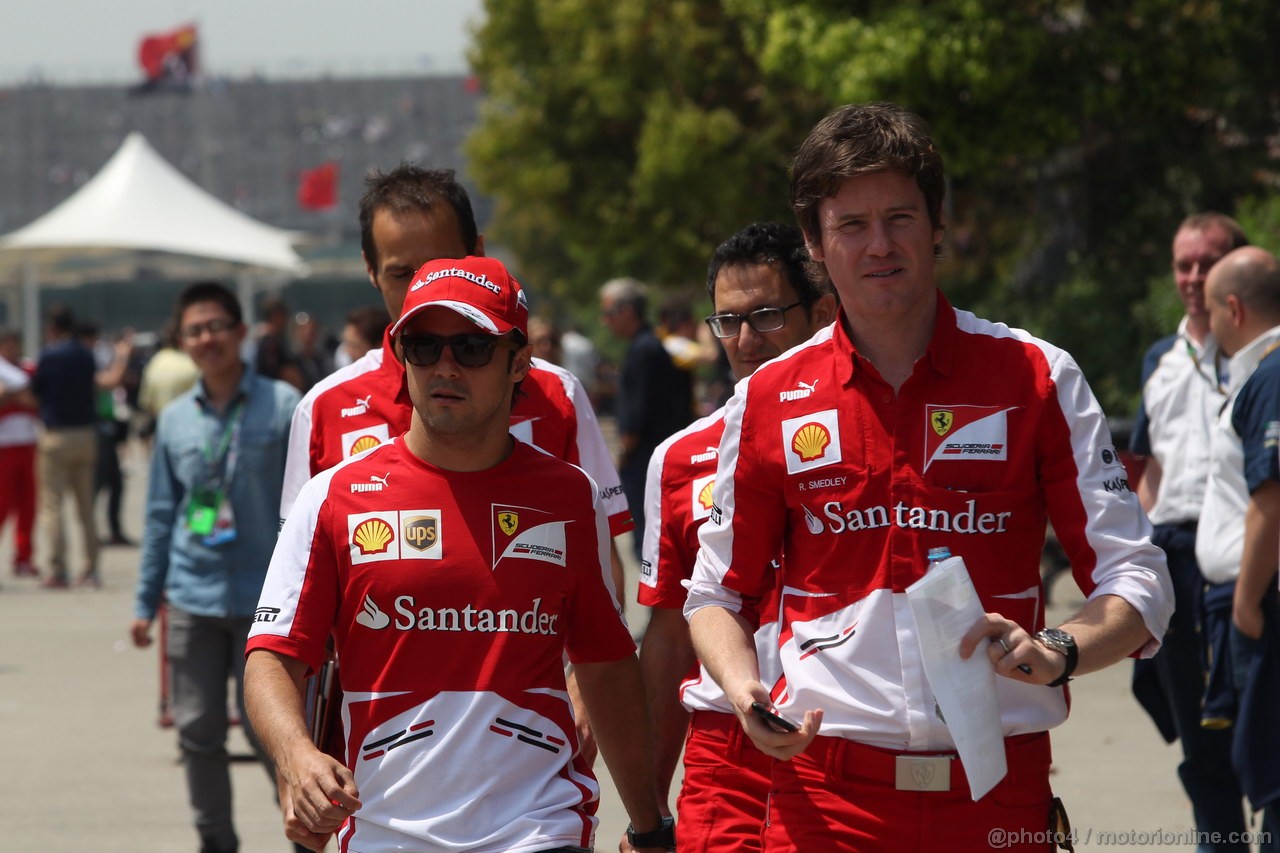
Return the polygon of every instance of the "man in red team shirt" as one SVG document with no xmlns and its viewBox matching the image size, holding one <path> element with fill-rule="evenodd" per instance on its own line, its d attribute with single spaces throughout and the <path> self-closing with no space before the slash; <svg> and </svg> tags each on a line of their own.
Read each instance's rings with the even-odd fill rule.
<svg viewBox="0 0 1280 853">
<path fill-rule="evenodd" d="M 608 568 L 608 522 L 596 485 L 580 469 L 513 439 L 508 431 L 513 396 L 529 372 L 528 311 L 521 288 L 497 260 L 470 258 L 430 262 L 419 271 L 391 334 L 404 360 L 413 415 L 407 434 L 311 479 L 298 496 L 272 560 L 249 642 L 246 683 L 250 719 L 289 787 L 292 812 L 305 829 L 294 836 L 318 847 L 337 829 L 340 848 L 365 852 L 450 850 L 579 851 L 593 846 L 597 787 L 577 749 L 561 656 L 572 660 L 601 747 L 643 850 L 662 850 L 674 843 L 653 792 L 649 736 L 640 674 L 627 628 L 614 607 Z M 343 666 L 346 761 L 341 763 L 312 745 L 302 715 L 302 679 L 320 664 L 331 632 Z"/>
<path fill-rule="evenodd" d="M 451 170 L 427 169 L 404 164 L 387 173 L 375 172 L 366 180 L 367 189 L 359 204 L 362 252 L 370 282 L 380 293 L 393 323 L 400 315 L 407 291 L 417 269 L 430 260 L 484 255 L 484 236 L 478 232 L 469 196 Z M 404 366 L 394 350 L 394 341 L 388 332 L 380 346 L 321 381 L 306 394 L 294 413 L 280 511 L 282 525 L 302 487 L 311 477 L 408 429 L 412 413 Z M 567 370 L 535 358 L 511 411 L 510 431 L 518 438 L 585 469 L 598 485 L 608 513 L 611 535 L 617 537 L 633 526 L 621 484 L 585 389 Z M 610 556 L 615 589 L 623 589 L 623 563 L 611 541 Z M 586 715 L 579 714 L 580 735 L 587 756 L 594 755 Z"/>
<path fill-rule="evenodd" d="M 655 726 L 658 799 L 666 807 L 675 767 L 684 748 L 684 774 L 677 807 L 681 849 L 704 851 L 758 851 L 772 759 L 757 750 L 743 734 L 721 689 L 698 669 L 682 610 L 687 594 L 681 583 L 690 577 L 698 547 L 697 530 L 709 516 L 724 414 L 723 408 L 669 437 L 656 449 L 649 464 L 645 499 L 647 520 L 638 601 L 653 608 L 639 652 L 651 717 Z M 804 239 L 797 227 L 772 223 L 757 223 L 740 230 L 717 248 L 709 265 L 707 287 L 715 312 L 706 321 L 721 344 L 737 380 L 751 375 L 759 366 L 806 341 L 835 317 L 835 297 L 807 278 Z M 770 650 L 776 643 L 776 609 L 762 604 L 756 643 L 762 651 L 762 666 L 777 656 Z"/>
<path fill-rule="evenodd" d="M 399 317 L 408 287 L 418 269 L 429 260 L 484 255 L 484 236 L 478 233 L 469 196 L 450 170 L 431 170 L 403 164 L 389 173 L 376 172 L 367 179 L 367 190 L 360 203 L 362 252 L 371 284 L 380 292 L 393 323 Z M 411 412 L 403 366 L 394 352 L 391 335 L 385 336 L 382 346 L 324 379 L 306 394 L 294 415 L 281 509 L 283 521 L 303 484 L 313 476 L 408 429 Z M 631 530 L 630 516 L 617 474 L 584 388 L 566 369 L 536 359 L 529 377 L 523 384 L 512 412 L 511 431 L 519 438 L 583 468 L 596 480 L 608 509 L 612 536 Z M 615 583 L 621 583 L 621 562 L 614 556 Z"/>
<path fill-rule="evenodd" d="M 1158 648 L 1173 606 L 1168 574 L 1111 440 L 1102 412 L 1070 354 L 1027 334 L 952 308 L 935 285 L 934 268 L 943 237 L 944 168 L 922 119 L 894 104 L 844 106 L 819 123 L 797 153 L 792 175 L 792 204 L 814 260 L 826 267 L 842 308 L 834 324 L 741 382 L 726 411 L 710 520 L 700 528 L 700 549 L 686 607 L 698 657 L 725 690 L 744 729 L 761 751 L 776 757 L 762 842 L 765 851 L 986 850 L 994 829 L 1017 850 L 1047 850 L 1051 808 L 1049 730 L 1067 717 L 1066 679 Z M 987 654 L 994 663 L 1008 774 L 976 803 L 928 683 L 905 589 L 924 574 L 932 547 L 946 547 L 964 559 L 986 614 L 965 636 L 960 655 Z M 1047 520 L 1051 520 L 1088 601 L 1061 629 L 1044 631 L 1038 566 Z M 757 664 L 751 610 L 775 583 L 781 591 L 778 653 L 782 677 L 764 684 Z M 758 700 L 802 723 L 796 733 L 774 731 L 749 710 Z M 784 554 L 778 579 L 759 556 Z"/>
</svg>

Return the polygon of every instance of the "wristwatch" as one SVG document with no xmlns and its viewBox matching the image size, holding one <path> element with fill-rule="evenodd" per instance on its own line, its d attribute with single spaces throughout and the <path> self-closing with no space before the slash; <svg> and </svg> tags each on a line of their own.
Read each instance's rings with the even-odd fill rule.
<svg viewBox="0 0 1280 853">
<path fill-rule="evenodd" d="M 629 844 L 637 849 L 659 847 L 669 850 L 674 850 L 676 846 L 675 823 L 675 817 L 668 816 L 663 818 L 658 829 L 651 830 L 647 832 L 637 833 L 629 823 L 626 832 L 626 836 Z"/>
<path fill-rule="evenodd" d="M 1057 628 L 1046 628 L 1036 633 L 1033 638 L 1049 649 L 1064 655 L 1066 662 L 1065 668 L 1061 676 L 1051 682 L 1046 686 L 1055 687 L 1062 686 L 1069 681 L 1076 668 L 1078 661 L 1078 650 L 1075 639 L 1070 633 Z"/>
</svg>

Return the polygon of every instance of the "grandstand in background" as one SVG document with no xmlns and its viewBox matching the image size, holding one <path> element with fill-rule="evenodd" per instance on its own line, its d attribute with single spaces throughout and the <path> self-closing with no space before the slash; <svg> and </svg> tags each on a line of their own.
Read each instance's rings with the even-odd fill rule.
<svg viewBox="0 0 1280 853">
<path fill-rule="evenodd" d="M 0 233 L 12 232 L 51 210 L 96 173 L 131 131 L 140 131 L 165 159 L 220 200 L 269 225 L 315 233 L 316 239 L 298 247 L 314 272 L 310 278 L 289 284 L 282 292 L 291 305 L 317 313 L 329 326 L 349 308 L 375 301 L 365 279 L 359 253 L 357 207 L 366 171 L 412 161 L 425 166 L 456 169 L 469 186 L 461 144 L 475 122 L 480 96 L 463 75 L 299 80 L 210 80 L 189 93 L 165 92 L 134 94 L 128 86 L 24 85 L 0 89 Z M 131 258 L 104 260 L 68 258 L 55 269 L 41 269 L 41 279 L 62 286 L 42 292 L 42 303 L 70 302 L 92 312 L 107 331 L 131 324 L 143 328 L 167 314 L 171 296 L 195 268 L 188 260 L 135 252 Z M 327 211 L 305 211 L 297 200 L 301 173 L 331 160 L 339 164 L 337 206 Z M 472 195 L 481 229 L 489 219 L 489 201 Z M 16 284 L 16 268 L 10 265 L 0 272 L 5 284 Z M 0 324 L 14 319 L 0 303 Z M 212 270 L 203 274 L 226 278 L 226 271 Z"/>
</svg>

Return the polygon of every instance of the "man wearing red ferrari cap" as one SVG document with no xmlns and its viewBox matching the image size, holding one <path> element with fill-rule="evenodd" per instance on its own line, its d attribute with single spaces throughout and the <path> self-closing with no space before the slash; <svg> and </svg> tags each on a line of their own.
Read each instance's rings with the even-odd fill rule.
<svg viewBox="0 0 1280 853">
<path fill-rule="evenodd" d="M 608 522 L 597 487 L 583 471 L 512 438 L 507 427 L 516 386 L 529 374 L 528 307 L 518 284 L 496 260 L 469 257 L 428 263 L 416 275 L 391 333 L 404 362 L 413 415 L 407 433 L 320 474 L 304 486 L 285 524 L 269 569 L 248 647 L 246 686 L 250 718 L 289 787 L 292 810 L 317 849 L 337 830 L 340 849 L 366 852 L 459 850 L 578 851 L 593 846 L 598 786 L 577 751 L 575 728 L 565 684 L 562 655 L 572 661 L 600 745 L 643 851 L 672 846 L 653 791 L 650 746 L 640 675 L 628 629 L 614 607 L 608 564 Z M 331 632 L 343 667 L 345 763 L 312 746 L 302 715 L 301 679 L 321 662 Z"/>
<path fill-rule="evenodd" d="M 452 172 L 402 165 L 387 173 L 375 172 L 369 179 L 360 206 L 362 252 L 371 283 L 380 293 L 393 322 L 399 317 L 408 287 L 420 266 L 434 259 L 484 255 L 484 239 L 477 228 L 468 194 Z M 392 337 L 388 331 L 382 346 L 321 381 L 303 399 L 294 413 L 280 513 L 282 524 L 303 484 L 318 473 L 409 428 L 411 411 L 402 364 L 392 350 Z M 583 387 L 567 370 L 536 358 L 512 410 L 510 429 L 518 438 L 584 468 L 596 481 L 608 511 L 613 537 L 632 529 L 631 515 L 611 456 Z M 615 582 L 621 581 L 621 563 L 615 556 Z"/>
</svg>

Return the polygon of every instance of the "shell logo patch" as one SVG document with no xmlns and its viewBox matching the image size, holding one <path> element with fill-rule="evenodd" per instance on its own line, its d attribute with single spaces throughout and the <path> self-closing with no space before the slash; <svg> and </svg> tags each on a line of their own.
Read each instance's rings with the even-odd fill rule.
<svg viewBox="0 0 1280 853">
<path fill-rule="evenodd" d="M 838 415 L 836 409 L 829 409 L 782 421 L 782 439 L 788 474 L 796 474 L 838 463 L 842 460 Z"/>
<path fill-rule="evenodd" d="M 390 437 L 388 425 L 384 423 L 344 433 L 341 436 L 342 456 L 346 458 L 368 450 L 388 441 Z"/>
<path fill-rule="evenodd" d="M 693 479 L 691 483 L 691 515 L 694 520 L 710 518 L 714 506 L 713 499 L 713 492 L 715 481 L 715 474 Z"/>
<path fill-rule="evenodd" d="M 375 517 L 366 520 L 357 525 L 352 535 L 352 542 L 363 556 L 385 553 L 394 536 L 394 529 L 383 519 Z"/>
<path fill-rule="evenodd" d="M 438 560 L 442 558 L 442 536 L 441 513 L 439 509 L 400 510 L 348 514 L 349 556 L 352 565 L 393 560 Z"/>
<path fill-rule="evenodd" d="M 830 443 L 830 433 L 819 423 L 809 423 L 802 427 L 795 435 L 792 440 L 791 449 L 799 455 L 802 462 L 809 462 L 821 457 Z"/>
</svg>

